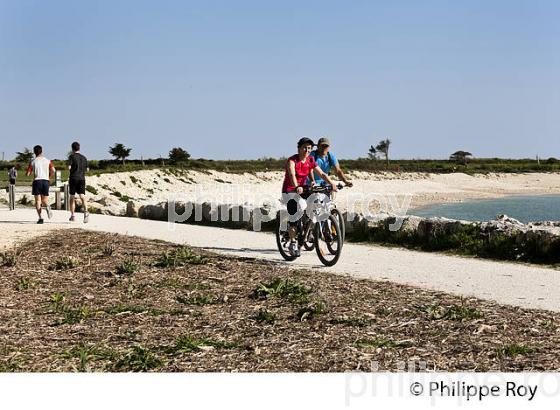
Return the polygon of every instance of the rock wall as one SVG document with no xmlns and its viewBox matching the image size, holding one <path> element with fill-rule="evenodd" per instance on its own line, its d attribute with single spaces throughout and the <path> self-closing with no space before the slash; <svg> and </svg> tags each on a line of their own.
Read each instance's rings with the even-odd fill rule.
<svg viewBox="0 0 560 410">
<path fill-rule="evenodd" d="M 407 216 L 403 218 L 401 227 L 397 230 L 389 229 L 398 219 L 393 216 L 388 216 L 372 223 L 363 217 L 347 223 L 347 230 L 349 238 L 360 241 L 366 241 L 392 244 L 427 251 L 450 251 L 463 254 L 495 259 L 512 260 L 536 263 L 555 264 L 560 263 L 560 222 L 536 222 L 524 224 L 506 215 L 500 215 L 495 220 L 484 222 L 474 222 L 448 219 L 444 218 L 421 218 L 414 216 Z"/>
<path fill-rule="evenodd" d="M 422 218 L 410 215 L 399 218 L 391 215 L 377 215 L 374 221 L 361 214 L 350 215 L 344 214 L 347 240 L 391 244 L 426 251 L 445 251 L 488 258 L 551 264 L 560 263 L 560 222 L 537 222 L 525 224 L 505 215 L 498 216 L 495 220 L 484 222 L 474 222 L 441 218 Z M 272 204 L 256 207 L 249 204 L 240 205 L 182 202 L 174 203 L 175 209 L 169 212 L 168 202 L 138 207 L 131 201 L 127 206 L 127 216 L 136 216 L 147 219 L 209 225 L 238 229 L 273 231 L 279 207 Z"/>
</svg>

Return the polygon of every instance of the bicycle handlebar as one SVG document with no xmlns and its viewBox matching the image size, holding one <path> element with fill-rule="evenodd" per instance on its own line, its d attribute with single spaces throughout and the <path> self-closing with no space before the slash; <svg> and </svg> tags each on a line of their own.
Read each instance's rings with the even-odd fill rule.
<svg viewBox="0 0 560 410">
<path fill-rule="evenodd" d="M 318 186 L 316 185 L 311 187 L 307 186 L 301 188 L 303 188 L 305 192 L 310 193 L 308 192 L 315 193 L 322 193 L 329 192 L 333 191 L 333 187 L 329 185 L 330 186 L 326 186 L 320 185 Z M 340 190 L 344 188 L 345 186 L 340 183 L 336 185 L 339 191 Z"/>
</svg>

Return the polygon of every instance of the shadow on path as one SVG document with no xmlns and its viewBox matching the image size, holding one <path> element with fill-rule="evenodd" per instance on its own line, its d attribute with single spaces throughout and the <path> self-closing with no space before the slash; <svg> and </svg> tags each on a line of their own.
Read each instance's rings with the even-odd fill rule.
<svg viewBox="0 0 560 410">
<path fill-rule="evenodd" d="M 205 246 L 203 247 L 199 247 L 201 248 L 212 251 L 235 252 L 254 252 L 264 254 L 278 254 L 278 250 L 277 249 L 247 248 L 239 248 L 217 247 L 209 247 Z"/>
</svg>

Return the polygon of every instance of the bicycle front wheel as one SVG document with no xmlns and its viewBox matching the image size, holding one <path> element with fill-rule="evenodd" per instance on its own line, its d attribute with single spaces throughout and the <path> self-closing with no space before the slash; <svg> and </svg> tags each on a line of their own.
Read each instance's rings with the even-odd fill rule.
<svg viewBox="0 0 560 410">
<path fill-rule="evenodd" d="M 340 257 L 342 249 L 342 240 L 340 228 L 337 218 L 333 215 L 329 215 L 328 219 L 324 221 L 316 223 L 314 237 L 315 243 L 315 247 L 319 260 L 326 266 L 332 266 L 336 264 Z"/>
<path fill-rule="evenodd" d="M 275 232 L 276 234 L 276 240 L 278 249 L 282 257 L 287 261 L 294 261 L 296 258 L 296 256 L 291 255 L 288 248 L 289 246 L 290 240 L 288 232 L 289 225 L 287 223 L 283 224 L 280 217 L 280 212 L 277 216 L 277 223 Z"/>
<path fill-rule="evenodd" d="M 342 241 L 341 247 L 343 245 L 345 238 L 345 223 L 344 218 L 341 212 L 336 208 L 335 208 L 331 210 L 331 214 L 337 218 L 339 224 Z"/>
</svg>

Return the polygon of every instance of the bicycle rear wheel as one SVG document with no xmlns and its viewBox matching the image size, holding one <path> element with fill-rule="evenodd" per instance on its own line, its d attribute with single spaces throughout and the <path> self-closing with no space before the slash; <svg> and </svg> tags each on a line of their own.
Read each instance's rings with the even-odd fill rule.
<svg viewBox="0 0 560 410">
<path fill-rule="evenodd" d="M 314 230 L 310 229 L 303 239 L 303 246 L 306 251 L 311 251 L 315 248 L 314 235 Z"/>
<path fill-rule="evenodd" d="M 290 241 L 288 230 L 289 226 L 286 220 L 285 227 L 284 229 L 281 219 L 279 214 L 277 217 L 277 223 L 275 232 L 276 234 L 276 240 L 278 249 L 282 257 L 287 261 L 294 261 L 296 258 L 296 256 L 291 255 L 288 248 Z"/>
<path fill-rule="evenodd" d="M 315 247 L 319 260 L 326 266 L 331 266 L 335 265 L 340 257 L 342 249 L 342 239 L 340 229 L 337 218 L 333 215 L 329 215 L 328 219 L 322 222 L 315 223 Z"/>
</svg>

